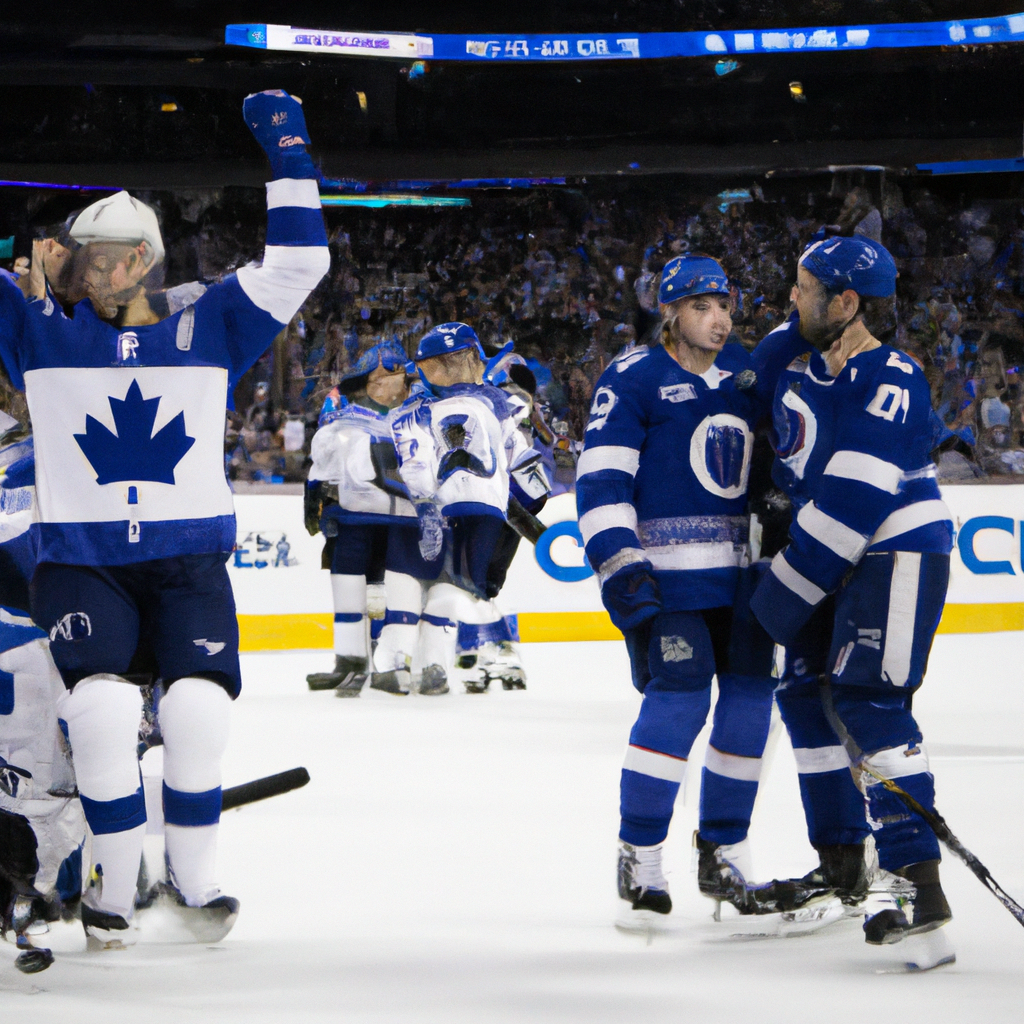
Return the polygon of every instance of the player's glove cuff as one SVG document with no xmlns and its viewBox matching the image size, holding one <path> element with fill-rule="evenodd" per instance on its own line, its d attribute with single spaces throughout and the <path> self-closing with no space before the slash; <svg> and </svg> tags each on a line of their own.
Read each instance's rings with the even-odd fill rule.
<svg viewBox="0 0 1024 1024">
<path fill-rule="evenodd" d="M 750 608 L 757 619 L 775 642 L 783 646 L 790 646 L 817 606 L 809 602 L 780 580 L 774 571 L 769 570 L 765 573 L 750 599 Z"/>
<path fill-rule="evenodd" d="M 274 178 L 319 178 L 318 172 L 306 149 L 309 138 L 300 101 L 281 90 L 267 90 L 246 96 L 243 106 L 243 114 L 248 126 L 268 157 Z"/>
<path fill-rule="evenodd" d="M 607 579 L 602 586 L 602 598 L 614 625 L 624 632 L 635 629 L 658 614 L 661 608 L 661 599 L 658 583 L 651 573 L 649 563 L 632 563 Z"/>
</svg>

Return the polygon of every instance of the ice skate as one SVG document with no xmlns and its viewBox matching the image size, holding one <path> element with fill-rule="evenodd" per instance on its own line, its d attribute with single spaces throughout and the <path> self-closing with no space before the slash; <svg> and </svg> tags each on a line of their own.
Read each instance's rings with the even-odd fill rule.
<svg viewBox="0 0 1024 1024">
<path fill-rule="evenodd" d="M 620 840 L 618 862 L 618 892 L 620 899 L 620 910 L 615 924 L 621 930 L 635 932 L 648 932 L 665 924 L 665 917 L 671 913 L 672 905 L 667 882 L 663 874 L 661 861 L 662 845 L 646 846 L 635 846 Z"/>
<path fill-rule="evenodd" d="M 429 665 L 424 668 L 421 674 L 418 690 L 421 695 L 441 695 L 449 692 L 449 686 L 444 668 L 439 665 Z"/>
<path fill-rule="evenodd" d="M 820 859 L 819 865 L 801 878 L 793 881 L 813 889 L 832 889 L 846 907 L 855 910 L 867 899 L 875 870 L 867 863 L 864 844 L 836 844 L 815 847 Z"/>
<path fill-rule="evenodd" d="M 158 882 L 154 887 L 154 899 L 152 905 L 158 908 L 164 908 L 195 942 L 206 944 L 217 943 L 227 936 L 237 919 L 240 907 L 239 901 L 235 898 L 220 894 L 198 907 L 189 906 L 177 888 L 169 882 Z"/>
<path fill-rule="evenodd" d="M 361 674 L 364 682 L 368 668 L 367 659 L 363 657 L 336 655 L 334 669 L 329 672 L 308 674 L 306 678 L 309 689 L 314 691 L 335 689 L 341 685 L 350 683 L 350 677 Z M 345 695 L 358 696 L 361 686 L 353 693 Z"/>
<path fill-rule="evenodd" d="M 53 964 L 54 958 L 52 951 L 41 944 L 40 939 L 49 932 L 49 922 L 57 920 L 61 915 L 60 901 L 52 902 L 40 897 L 18 895 L 12 902 L 3 922 L 3 935 L 9 928 L 15 932 L 15 940 L 19 953 L 15 961 L 15 967 L 23 973 L 39 973 Z"/>
<path fill-rule="evenodd" d="M 886 945 L 903 941 L 907 937 L 924 934 L 940 928 L 951 920 L 952 915 L 939 881 L 938 860 L 930 860 L 906 866 L 895 873 L 898 879 L 906 879 L 914 889 L 908 899 L 905 893 L 896 893 L 896 906 L 882 910 L 866 919 L 864 923 L 865 941 L 873 945 Z M 941 962 L 953 962 L 947 958 Z M 951 946 L 948 953 L 953 956 Z"/>
<path fill-rule="evenodd" d="M 373 672 L 370 677 L 370 688 L 393 694 L 408 695 L 411 689 L 411 671 L 404 669 L 379 672 Z"/>
<path fill-rule="evenodd" d="M 726 925 L 730 935 L 745 936 L 784 937 L 815 931 L 844 917 L 843 906 L 830 886 L 807 882 L 803 879 L 775 880 L 759 885 L 750 883 L 746 878 L 751 872 L 748 840 L 728 845 L 717 845 L 695 833 L 694 842 L 698 858 L 698 885 L 702 894 L 716 900 L 715 920 Z"/>
<path fill-rule="evenodd" d="M 345 677 L 334 689 L 335 696 L 341 698 L 346 698 L 359 697 L 367 681 L 371 677 L 369 673 L 365 671 L 359 672 L 354 671 L 348 673 Z"/>
<path fill-rule="evenodd" d="M 504 690 L 521 690 L 526 688 L 526 674 L 518 655 L 511 642 L 505 641 L 482 644 L 477 654 L 477 662 L 482 668 L 488 684 L 500 680 Z"/>
<path fill-rule="evenodd" d="M 461 681 L 467 693 L 476 694 L 487 692 L 490 682 L 490 678 L 476 653 L 466 653 L 457 655 L 455 664 L 456 678 Z"/>
<path fill-rule="evenodd" d="M 127 920 L 124 916 L 99 911 L 89 904 L 88 897 L 81 903 L 81 917 L 87 940 L 87 949 L 92 952 L 124 950 L 136 944 L 138 937 L 138 926 L 133 914 Z"/>
<path fill-rule="evenodd" d="M 704 895 L 717 901 L 742 902 L 747 887 L 746 876 L 750 871 L 749 862 L 749 842 L 745 839 L 739 843 L 727 845 L 719 845 L 700 836 L 699 832 L 694 832 L 694 844 L 698 859 L 697 873 L 699 890 Z"/>
</svg>

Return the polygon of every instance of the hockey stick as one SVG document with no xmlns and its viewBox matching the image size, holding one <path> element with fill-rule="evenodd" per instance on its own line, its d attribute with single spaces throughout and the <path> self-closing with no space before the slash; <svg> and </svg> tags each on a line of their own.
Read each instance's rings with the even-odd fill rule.
<svg viewBox="0 0 1024 1024">
<path fill-rule="evenodd" d="M 222 811 L 226 811 L 303 787 L 310 781 L 309 772 L 303 767 L 299 767 L 222 790 Z"/>
<path fill-rule="evenodd" d="M 867 763 L 866 757 L 846 728 L 835 709 L 829 681 L 825 677 L 820 684 L 820 693 L 823 710 L 831 726 L 840 740 L 851 762 L 850 769 L 857 783 L 857 771 L 866 772 L 902 801 L 909 810 L 923 818 L 941 842 L 958 857 L 1014 917 L 1024 927 L 1024 908 L 1005 892 L 982 862 L 961 842 L 951 830 L 943 817 L 936 810 L 928 810 L 894 781 L 878 772 Z"/>
</svg>

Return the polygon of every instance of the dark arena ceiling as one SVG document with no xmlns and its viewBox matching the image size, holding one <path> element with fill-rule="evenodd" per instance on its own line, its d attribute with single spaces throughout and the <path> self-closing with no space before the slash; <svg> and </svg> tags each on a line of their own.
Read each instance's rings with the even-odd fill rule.
<svg viewBox="0 0 1024 1024">
<path fill-rule="evenodd" d="M 152 5 L 73 4 L 8 5 L 0 21 L 0 139 L 0 179 L 150 188 L 260 184 L 265 176 L 264 161 L 241 121 L 241 99 L 249 91 L 280 86 L 302 97 L 317 160 L 327 176 L 365 180 L 795 170 L 854 164 L 909 168 L 920 162 L 1021 157 L 1024 125 L 1024 43 L 746 55 L 724 76 L 713 56 L 654 60 L 483 65 L 429 60 L 414 71 L 413 61 L 267 51 L 223 45 L 227 23 L 273 23 L 321 29 L 406 32 L 665 32 L 869 24 L 1004 15 L 1024 10 L 1022 0 L 904 0 L 786 0 L 602 0 L 496 5 L 464 2 L 289 3 L 164 0 Z"/>
</svg>

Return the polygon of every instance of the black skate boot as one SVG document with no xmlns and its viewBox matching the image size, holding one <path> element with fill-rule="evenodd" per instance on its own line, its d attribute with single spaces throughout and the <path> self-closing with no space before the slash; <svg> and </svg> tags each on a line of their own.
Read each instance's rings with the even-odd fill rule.
<svg viewBox="0 0 1024 1024">
<path fill-rule="evenodd" d="M 482 666 L 488 683 L 500 680 L 503 690 L 526 690 L 526 674 L 516 651 L 511 642 L 507 641 L 488 642 L 480 647 L 477 659 Z"/>
<path fill-rule="evenodd" d="M 698 885 L 701 893 L 719 903 L 716 920 L 720 914 L 720 903 L 725 902 L 732 904 L 741 915 L 791 914 L 816 901 L 826 900 L 834 895 L 832 888 L 826 884 L 807 883 L 804 879 L 774 880 L 763 884 L 753 885 L 744 876 L 749 872 L 749 845 L 746 839 L 739 843 L 727 845 L 719 845 L 694 833 L 694 842 L 698 855 Z"/>
<path fill-rule="evenodd" d="M 662 870 L 661 862 L 662 846 L 634 846 L 620 840 L 618 859 L 618 894 L 623 904 L 616 926 L 628 930 L 648 930 L 659 915 L 668 915 L 672 908 L 672 902 Z"/>
<path fill-rule="evenodd" d="M 938 870 L 939 860 L 929 860 L 906 866 L 893 873 L 910 882 L 915 891 L 908 902 L 894 909 L 887 909 L 867 919 L 864 924 L 865 939 L 868 944 L 881 945 L 899 942 L 908 936 L 930 932 L 946 924 L 953 917 L 940 883 Z M 906 913 L 905 906 L 911 910 L 910 916 Z"/>
<path fill-rule="evenodd" d="M 738 844 L 720 845 L 700 836 L 699 832 L 694 832 L 694 843 L 698 856 L 698 886 L 701 894 L 716 900 L 733 902 L 738 906 L 742 903 L 747 886 L 743 871 L 739 865 L 749 857 L 747 839 Z"/>
<path fill-rule="evenodd" d="M 369 673 L 365 672 L 350 672 L 334 689 L 335 696 L 341 698 L 348 698 L 359 697 L 369 677 Z"/>
<path fill-rule="evenodd" d="M 410 691 L 411 681 L 411 673 L 407 670 L 394 670 L 382 672 L 373 672 L 370 677 L 370 688 L 393 694 L 408 695 Z"/>
<path fill-rule="evenodd" d="M 81 919 L 87 938 L 87 950 L 95 951 L 122 950 L 134 945 L 137 940 L 137 928 L 133 919 L 129 920 L 122 916 L 101 911 L 92 906 L 84 899 L 81 905 Z"/>
<path fill-rule="evenodd" d="M 863 844 L 836 844 L 816 846 L 820 861 L 820 865 L 795 882 L 804 884 L 809 888 L 832 889 L 846 907 L 854 907 L 863 902 L 868 895 L 872 874 L 867 865 Z"/>
<path fill-rule="evenodd" d="M 189 906 L 178 889 L 169 882 L 158 882 L 154 887 L 156 897 L 154 902 L 155 906 L 167 908 L 177 921 L 196 942 L 205 944 L 219 942 L 230 932 L 238 916 L 240 905 L 238 899 L 221 894 L 198 907 Z"/>
<path fill-rule="evenodd" d="M 368 668 L 366 657 L 356 657 L 340 655 L 335 655 L 335 667 L 331 672 L 310 674 L 306 676 L 309 689 L 315 691 L 333 689 L 344 683 L 348 682 L 350 676 L 361 674 L 364 682 Z M 358 696 L 359 689 L 353 693 L 347 695 Z"/>
<path fill-rule="evenodd" d="M 440 695 L 449 693 L 449 686 L 444 668 L 439 665 L 429 665 L 422 670 L 418 692 L 422 695 Z"/>
<path fill-rule="evenodd" d="M 490 677 L 480 662 L 478 655 L 474 654 L 459 654 L 456 659 L 456 667 L 458 671 L 457 678 L 461 679 L 466 692 L 472 694 L 479 694 L 487 692 L 490 682 Z"/>
</svg>

